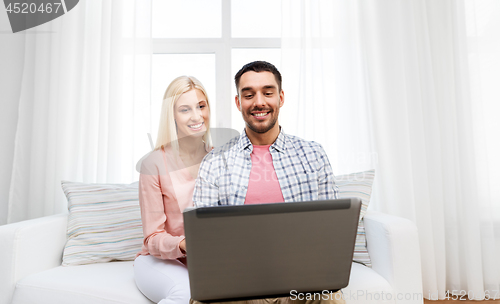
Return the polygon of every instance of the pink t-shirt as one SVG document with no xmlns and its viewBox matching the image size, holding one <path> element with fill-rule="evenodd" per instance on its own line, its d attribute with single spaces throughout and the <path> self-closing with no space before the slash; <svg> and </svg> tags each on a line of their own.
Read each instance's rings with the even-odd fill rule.
<svg viewBox="0 0 500 304">
<path fill-rule="evenodd" d="M 252 166 L 249 181 L 247 192 L 245 200 L 245 204 L 275 203 L 284 202 L 284 200 L 281 189 L 273 164 L 271 155 L 269 151 L 270 145 L 266 145 L 262 146 L 254 145 L 251 155 Z"/>
</svg>

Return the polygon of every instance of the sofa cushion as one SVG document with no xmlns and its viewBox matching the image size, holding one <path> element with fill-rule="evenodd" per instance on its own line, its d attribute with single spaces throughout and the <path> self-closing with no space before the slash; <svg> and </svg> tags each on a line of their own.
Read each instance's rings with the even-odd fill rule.
<svg viewBox="0 0 500 304">
<path fill-rule="evenodd" d="M 75 304 L 108 304 L 115 303 L 152 304 L 137 288 L 134 279 L 133 262 L 117 262 L 83 265 L 71 267 L 59 267 L 28 276 L 17 283 L 12 304 L 23 304 L 27 303 L 48 304 L 68 303 Z M 391 304 L 396 302 L 392 299 L 388 300 L 387 294 L 391 294 L 393 290 L 387 281 L 372 269 L 357 263 L 353 263 L 349 284 L 343 291 L 347 304 L 356 304 L 360 303 L 373 304 Z"/>
<path fill-rule="evenodd" d="M 107 262 L 117 260 L 121 261 L 134 260 L 136 253 L 140 251 L 142 244 L 143 236 L 138 195 L 138 183 L 126 184 L 92 184 L 62 181 L 62 187 L 67 198 L 69 213 L 67 231 L 67 243 L 64 250 L 62 266 L 79 265 L 92 263 Z"/>
<path fill-rule="evenodd" d="M 385 279 L 371 268 L 358 263 L 353 263 L 351 270 L 351 274 L 348 286 L 342 290 L 343 296 L 347 304 L 394 304 L 396 297 L 393 293 L 393 289 L 386 279 Z"/>
<path fill-rule="evenodd" d="M 360 198 L 362 201 L 357 234 L 353 258 L 354 261 L 365 265 L 371 267 L 371 260 L 367 248 L 365 231 L 363 218 L 366 213 L 370 199 L 372 190 L 372 186 L 375 174 L 375 169 L 367 171 L 343 175 L 341 176 L 335 176 L 335 182 L 338 188 L 338 198 L 348 198 L 353 197 Z"/>
<path fill-rule="evenodd" d="M 106 304 L 111 303 L 148 304 L 152 303 L 137 288 L 134 280 L 133 261 L 126 262 L 116 262 L 82 265 L 70 267 L 64 267 L 62 266 L 28 276 L 17 283 L 12 304 L 24 304 L 28 303 L 47 304 L 67 303 L 76 304 Z"/>
</svg>

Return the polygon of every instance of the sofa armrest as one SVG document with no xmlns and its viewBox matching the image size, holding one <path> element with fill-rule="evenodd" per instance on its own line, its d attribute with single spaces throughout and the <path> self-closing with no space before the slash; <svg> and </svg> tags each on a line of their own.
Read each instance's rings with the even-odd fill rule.
<svg viewBox="0 0 500 304">
<path fill-rule="evenodd" d="M 377 212 L 369 212 L 364 216 L 364 221 L 367 243 L 367 248 L 371 259 L 372 269 L 385 278 L 394 289 L 394 298 L 397 303 L 414 304 L 423 303 L 423 294 L 420 253 L 418 234 L 417 228 L 414 223 L 407 219 Z"/>
<path fill-rule="evenodd" d="M 59 214 L 0 226 L 0 244 L 2 244 L 2 250 L 0 250 L 0 304 L 10 304 L 17 281 L 31 274 L 59 266 L 61 265 L 63 251 L 66 241 L 67 214 Z"/>
</svg>

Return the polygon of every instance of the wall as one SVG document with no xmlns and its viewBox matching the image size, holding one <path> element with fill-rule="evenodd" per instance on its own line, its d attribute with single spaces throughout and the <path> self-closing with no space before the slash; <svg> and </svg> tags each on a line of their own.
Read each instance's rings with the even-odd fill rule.
<svg viewBox="0 0 500 304">
<path fill-rule="evenodd" d="M 24 61 L 24 40 L 26 33 L 24 32 L 13 34 L 10 25 L 7 14 L 5 10 L 5 6 L 1 2 L 0 7 L 0 106 L 0 137 L 2 141 L 0 145 L 0 225 L 6 224 L 7 220 L 7 209 L 14 151 L 14 143 L 17 124 L 19 99 Z"/>
</svg>

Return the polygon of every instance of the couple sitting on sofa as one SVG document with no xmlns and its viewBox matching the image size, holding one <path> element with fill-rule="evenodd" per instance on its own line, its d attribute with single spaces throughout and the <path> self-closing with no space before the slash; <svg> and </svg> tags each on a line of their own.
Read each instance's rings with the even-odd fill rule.
<svg viewBox="0 0 500 304">
<path fill-rule="evenodd" d="M 135 281 L 141 292 L 151 300 L 158 303 L 186 303 L 190 301 L 189 281 L 185 258 L 189 250 L 185 243 L 182 212 L 186 207 L 197 206 L 235 205 L 333 199 L 337 197 L 333 173 L 325 152 L 319 144 L 285 134 L 277 122 L 280 110 L 284 102 L 284 93 L 281 87 L 281 75 L 274 65 L 260 60 L 246 65 L 234 76 L 237 92 L 235 102 L 246 124 L 244 131 L 221 148 L 212 149 L 210 133 L 210 106 L 207 94 L 201 83 L 196 78 L 183 76 L 176 79 L 167 88 L 162 106 L 159 132 L 155 150 L 142 162 L 139 186 L 139 196 L 144 236 L 143 246 L 134 263 Z M 245 301 L 249 303 L 312 303 L 313 301 L 280 298 Z M 318 301 L 322 303 L 345 303 L 332 295 L 329 300 Z"/>
</svg>

